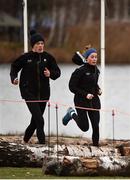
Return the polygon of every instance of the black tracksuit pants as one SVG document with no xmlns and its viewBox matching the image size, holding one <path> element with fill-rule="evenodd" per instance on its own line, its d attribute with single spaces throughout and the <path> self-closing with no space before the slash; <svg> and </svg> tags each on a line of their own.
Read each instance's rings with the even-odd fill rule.
<svg viewBox="0 0 130 180">
<path fill-rule="evenodd" d="M 36 129 L 36 134 L 39 142 L 40 144 L 44 144 L 45 142 L 44 124 L 44 121 L 43 114 L 45 110 L 46 104 L 46 102 L 26 102 L 27 105 L 29 110 L 30 110 L 31 114 L 32 114 L 31 121 L 25 132 L 24 139 L 25 143 L 26 141 L 27 143 L 33 134 Z"/>
<path fill-rule="evenodd" d="M 99 127 L 100 115 L 99 111 L 95 111 L 87 110 L 76 108 L 77 114 L 75 112 L 72 116 L 72 118 L 73 118 L 80 129 L 85 132 L 88 131 L 89 127 L 89 122 L 88 118 L 89 118 L 92 126 L 92 137 L 93 145 L 98 146 L 99 138 Z M 79 104 L 75 103 L 75 106 L 79 106 Z M 82 106 L 80 107 L 84 107 L 86 106 Z"/>
</svg>

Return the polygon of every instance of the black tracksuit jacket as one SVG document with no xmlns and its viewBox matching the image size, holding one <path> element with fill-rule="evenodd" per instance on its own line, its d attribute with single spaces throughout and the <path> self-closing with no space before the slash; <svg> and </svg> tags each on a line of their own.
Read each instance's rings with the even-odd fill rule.
<svg viewBox="0 0 130 180">
<path fill-rule="evenodd" d="M 61 72 L 53 56 L 48 53 L 44 51 L 43 53 L 39 53 L 31 51 L 22 55 L 14 61 L 11 65 L 11 69 L 10 73 L 11 81 L 13 82 L 14 79 L 18 77 L 18 73 L 21 69 L 20 80 L 20 85 L 19 83 L 22 98 L 28 100 L 48 100 L 50 96 L 50 87 L 49 78 L 47 77 L 45 77 L 44 72 L 45 67 L 49 69 L 50 73 L 50 78 L 54 80 L 60 77 Z"/>
<path fill-rule="evenodd" d="M 75 94 L 74 101 L 76 106 L 81 106 L 91 108 L 99 109 L 101 108 L 100 101 L 98 95 L 99 89 L 98 82 L 98 78 L 100 73 L 98 68 L 97 67 L 97 66 L 90 65 L 87 63 L 86 63 L 80 67 L 73 72 L 70 79 L 69 84 L 69 88 L 71 92 Z M 94 95 L 94 98 L 91 100 L 87 99 L 86 97 L 89 93 Z"/>
</svg>

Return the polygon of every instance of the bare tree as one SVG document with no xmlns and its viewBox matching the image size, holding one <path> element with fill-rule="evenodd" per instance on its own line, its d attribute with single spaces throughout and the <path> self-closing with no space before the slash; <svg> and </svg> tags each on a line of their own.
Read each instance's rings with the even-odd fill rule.
<svg viewBox="0 0 130 180">
<path fill-rule="evenodd" d="M 118 21 L 119 19 L 119 11 L 120 7 L 119 4 L 119 0 L 115 0 L 114 5 L 114 15 L 113 19 L 114 21 Z"/>
<path fill-rule="evenodd" d="M 50 44 L 52 43 L 55 32 L 56 23 L 57 13 L 56 1 L 55 0 L 53 1 L 52 12 L 52 23 L 49 35 L 48 40 L 48 45 L 52 45 Z"/>
<path fill-rule="evenodd" d="M 129 14 L 128 12 L 129 8 L 128 10 L 129 6 L 128 7 L 129 0 L 124 0 L 124 14 L 123 19 L 124 21 L 128 21 L 129 19 Z"/>
</svg>

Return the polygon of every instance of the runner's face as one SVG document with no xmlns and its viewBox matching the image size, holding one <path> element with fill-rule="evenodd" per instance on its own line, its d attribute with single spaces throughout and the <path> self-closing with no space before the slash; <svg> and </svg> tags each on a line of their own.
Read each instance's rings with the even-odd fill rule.
<svg viewBox="0 0 130 180">
<path fill-rule="evenodd" d="M 32 50 L 35 52 L 40 53 L 42 53 L 44 50 L 44 42 L 42 41 L 38 41 L 40 42 L 35 43 Z"/>
<path fill-rule="evenodd" d="M 96 65 L 97 63 L 97 53 L 92 53 L 88 56 L 87 61 L 90 65 Z"/>
</svg>

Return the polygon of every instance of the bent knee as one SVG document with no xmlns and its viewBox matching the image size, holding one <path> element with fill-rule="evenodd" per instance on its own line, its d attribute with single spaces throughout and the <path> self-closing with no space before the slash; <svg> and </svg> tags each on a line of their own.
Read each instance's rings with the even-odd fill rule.
<svg viewBox="0 0 130 180">
<path fill-rule="evenodd" d="M 88 131 L 89 127 L 81 127 L 81 130 L 84 132 Z"/>
</svg>

